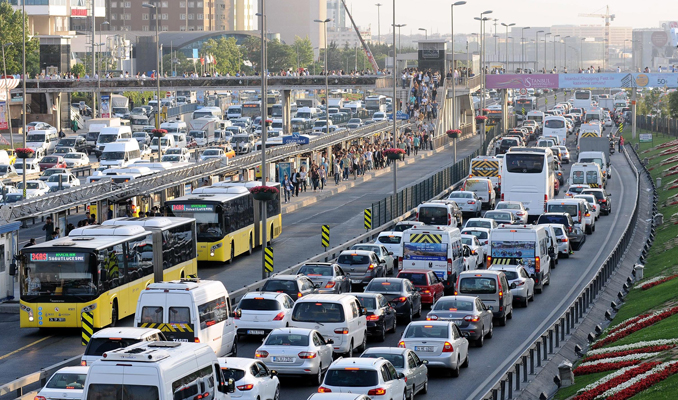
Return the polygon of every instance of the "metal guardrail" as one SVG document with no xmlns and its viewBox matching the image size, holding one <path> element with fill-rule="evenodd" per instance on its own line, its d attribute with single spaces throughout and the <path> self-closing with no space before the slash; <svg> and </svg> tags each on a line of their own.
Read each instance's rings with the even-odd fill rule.
<svg viewBox="0 0 678 400">
<path fill-rule="evenodd" d="M 78 355 L 43 369 L 37 372 L 24 376 L 4 385 L 0 386 L 0 396 L 6 395 L 14 392 L 17 398 L 18 399 L 31 398 L 36 394 L 35 391 L 28 393 L 24 393 L 27 387 L 31 387 L 40 382 L 40 387 L 44 386 L 49 378 L 58 370 L 64 367 L 79 365 L 80 361 L 81 355 Z"/>
<path fill-rule="evenodd" d="M 198 104 L 196 103 L 190 103 L 192 104 L 187 104 L 169 108 L 167 110 L 167 118 L 170 118 L 189 113 L 194 111 L 198 109 Z"/>
<path fill-rule="evenodd" d="M 630 159 L 628 153 L 623 151 L 636 177 L 637 183 L 637 195 L 634 200 L 633 213 L 622 235 L 619 239 L 614 249 L 600 266 L 596 275 L 579 292 L 577 296 L 560 316 L 547 328 L 538 337 L 516 360 L 504 373 L 496 384 L 482 396 L 482 400 L 504 400 L 513 399 L 515 394 L 521 390 L 521 384 L 527 384 L 529 375 L 535 375 L 535 369 L 540 367 L 548 359 L 548 355 L 557 352 L 561 342 L 565 342 L 566 338 L 585 317 L 589 308 L 596 300 L 599 294 L 603 291 L 608 280 L 614 274 L 617 267 L 622 261 L 632 237 L 638 216 L 638 206 L 640 199 L 640 184 L 639 173 Z"/>
</svg>

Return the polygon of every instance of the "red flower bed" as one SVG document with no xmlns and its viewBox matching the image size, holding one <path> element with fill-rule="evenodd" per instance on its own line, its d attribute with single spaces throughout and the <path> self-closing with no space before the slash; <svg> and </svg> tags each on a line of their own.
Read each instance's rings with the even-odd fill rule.
<svg viewBox="0 0 678 400">
<path fill-rule="evenodd" d="M 641 285 L 641 289 L 643 290 L 647 290 L 662 283 L 669 281 L 677 277 L 678 277 L 678 275 L 671 275 L 660 280 L 652 282 L 647 284 Z"/>
<path fill-rule="evenodd" d="M 588 391 L 582 393 L 574 397 L 572 400 L 591 400 L 612 388 L 616 386 L 648 371 L 661 363 L 657 362 L 649 362 L 641 364 L 637 367 L 630 370 L 625 373 L 602 384 Z"/>
<path fill-rule="evenodd" d="M 649 314 L 644 314 L 637 316 L 630 319 L 625 322 L 627 323 L 620 324 L 611 329 L 608 335 L 610 335 L 619 330 L 626 327 L 627 326 L 636 322 L 639 320 L 649 316 Z"/>
<path fill-rule="evenodd" d="M 649 376 L 642 380 L 608 398 L 607 400 L 625 400 L 631 398 L 636 394 L 650 387 L 674 374 L 678 373 L 678 364 L 673 364 L 662 371 Z"/>
<path fill-rule="evenodd" d="M 642 322 L 634 324 L 633 326 L 617 335 L 607 337 L 595 343 L 591 348 L 596 349 L 619 340 L 633 333 L 662 320 L 669 317 L 678 312 L 678 306 L 671 308 L 668 310 Z"/>
<path fill-rule="evenodd" d="M 480 116 L 476 116 L 475 119 L 477 122 L 482 122 L 488 119 L 488 117 L 486 116 L 482 116 L 482 115 Z"/>
<path fill-rule="evenodd" d="M 391 148 L 383 151 L 383 154 L 387 156 L 392 154 L 395 155 L 403 155 L 406 153 L 404 149 L 396 148 Z"/>
<path fill-rule="evenodd" d="M 573 372 L 575 376 L 603 372 L 607 371 L 616 370 L 630 366 L 638 364 L 642 361 L 640 360 L 632 360 L 630 361 L 626 361 L 610 363 L 601 363 L 593 365 L 585 366 L 581 366 L 574 369 Z"/>
<path fill-rule="evenodd" d="M 676 346 L 674 345 L 664 345 L 662 346 L 652 346 L 639 349 L 630 350 L 615 352 L 606 353 L 593 355 L 589 357 L 585 357 L 584 362 L 587 362 L 599 360 L 607 358 L 627 356 L 627 355 L 657 352 L 667 350 Z"/>
<path fill-rule="evenodd" d="M 255 186 L 251 188 L 250 187 L 250 192 L 253 193 L 267 193 L 276 194 L 280 191 L 276 188 L 278 187 L 270 186 L 266 186 L 262 185 L 260 186 Z"/>
</svg>

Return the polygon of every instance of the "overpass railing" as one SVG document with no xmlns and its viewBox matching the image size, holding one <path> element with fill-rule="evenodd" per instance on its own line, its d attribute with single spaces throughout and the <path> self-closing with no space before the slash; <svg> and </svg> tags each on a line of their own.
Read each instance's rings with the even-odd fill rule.
<svg viewBox="0 0 678 400">
<path fill-rule="evenodd" d="M 191 113 L 199 108 L 197 103 L 191 103 L 169 108 L 167 110 L 167 118 L 170 118 L 179 116 L 184 114 Z"/>
</svg>

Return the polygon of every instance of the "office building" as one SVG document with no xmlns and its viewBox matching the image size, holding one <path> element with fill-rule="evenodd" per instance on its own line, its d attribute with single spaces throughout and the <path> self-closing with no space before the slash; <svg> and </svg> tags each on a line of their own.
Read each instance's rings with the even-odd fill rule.
<svg viewBox="0 0 678 400">
<path fill-rule="evenodd" d="M 257 11 L 257 2 L 253 0 L 215 0 L 215 15 L 216 19 L 215 26 L 215 30 L 226 31 L 245 31 L 257 29 L 256 19 L 255 15 Z"/>
<path fill-rule="evenodd" d="M 215 30 L 216 14 L 215 1 L 179 0 L 106 0 L 106 8 L 108 12 L 109 29 L 113 31 L 154 31 L 156 27 L 155 9 L 142 7 L 145 1 L 158 7 L 158 26 L 160 31 L 208 31 Z"/>
<path fill-rule="evenodd" d="M 347 27 L 347 18 L 346 11 L 343 4 L 341 0 L 327 0 L 327 17 L 333 20 L 328 23 L 328 29 L 339 29 Z"/>
<path fill-rule="evenodd" d="M 354 28 L 350 27 L 342 28 L 328 29 L 328 43 L 335 43 L 339 49 L 346 47 L 352 48 L 357 47 L 361 47 L 362 45 L 358 36 Z M 372 34 L 371 28 L 366 29 L 361 29 L 359 28 L 361 36 L 366 42 L 370 42 Z"/>
</svg>

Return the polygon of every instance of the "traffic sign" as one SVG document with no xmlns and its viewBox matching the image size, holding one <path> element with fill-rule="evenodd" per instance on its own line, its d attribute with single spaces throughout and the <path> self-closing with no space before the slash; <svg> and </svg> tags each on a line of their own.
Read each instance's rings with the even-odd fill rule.
<svg viewBox="0 0 678 400">
<path fill-rule="evenodd" d="M 84 312 L 81 314 L 82 330 L 82 336 L 81 345 L 86 346 L 89 342 L 93 334 L 94 327 L 93 326 L 93 312 Z"/>
<path fill-rule="evenodd" d="M 310 143 L 310 139 L 306 136 L 302 136 L 298 134 L 295 137 L 294 134 L 292 135 L 283 136 L 282 139 L 283 144 L 308 144 Z"/>
<path fill-rule="evenodd" d="M 274 263 L 273 250 L 272 248 L 267 246 L 265 249 L 265 262 L 264 266 L 265 270 L 269 273 L 272 273 L 274 269 Z"/>
<path fill-rule="evenodd" d="M 321 234 L 322 234 L 321 242 L 322 246 L 326 249 L 329 247 L 330 241 L 330 229 L 329 225 L 322 225 L 322 230 Z"/>
<path fill-rule="evenodd" d="M 292 135 L 295 139 L 296 138 L 300 137 L 300 132 L 293 132 Z"/>
<path fill-rule="evenodd" d="M 370 209 L 365 209 L 364 212 L 364 227 L 368 232 L 372 227 L 372 210 Z"/>
<path fill-rule="evenodd" d="M 521 88 L 519 93 L 522 95 L 526 95 L 527 93 L 527 89 L 525 88 Z"/>
</svg>

